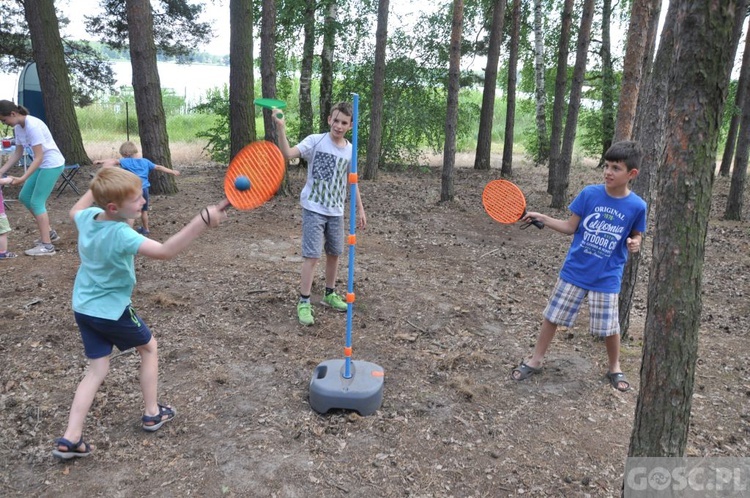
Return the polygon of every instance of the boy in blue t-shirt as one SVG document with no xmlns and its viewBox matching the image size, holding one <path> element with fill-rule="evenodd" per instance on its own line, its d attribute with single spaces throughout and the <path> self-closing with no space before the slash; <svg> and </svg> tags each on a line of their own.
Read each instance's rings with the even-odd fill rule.
<svg viewBox="0 0 750 498">
<path fill-rule="evenodd" d="M 122 157 L 121 159 L 96 160 L 93 164 L 105 167 L 113 167 L 118 166 L 137 175 L 142 180 L 142 193 L 145 203 L 141 211 L 141 227 L 137 229 L 137 232 L 144 235 L 150 235 L 148 210 L 149 206 L 149 174 L 153 169 L 161 172 L 178 176 L 181 172 L 155 164 L 150 160 L 140 157 L 138 147 L 132 141 L 127 141 L 121 145 L 119 151 Z"/>
<path fill-rule="evenodd" d="M 629 182 L 637 176 L 643 153 L 636 142 L 621 141 L 612 145 L 605 154 L 604 184 L 586 186 L 568 207 L 573 214 L 566 220 L 558 220 L 537 212 L 528 212 L 524 220 L 537 219 L 556 231 L 573 236 L 573 240 L 546 308 L 540 334 L 532 356 L 513 369 L 510 377 L 519 381 L 541 372 L 544 356 L 559 325 L 571 327 L 574 323 L 584 297 L 588 295 L 591 333 L 604 338 L 609 366 L 606 376 L 613 387 L 625 392 L 631 387 L 621 370 L 619 361 L 620 337 L 618 302 L 623 270 L 629 253 L 639 252 L 646 225 L 646 202 L 629 189 Z"/>
<path fill-rule="evenodd" d="M 153 432 L 172 419 L 176 412 L 172 407 L 157 402 L 158 365 L 157 344 L 149 329 L 131 306 L 131 296 L 136 281 L 133 258 L 136 254 L 155 259 L 172 259 L 209 227 L 217 227 L 227 216 L 225 210 L 230 204 L 227 200 L 203 209 L 185 227 L 162 244 L 137 233 L 129 224 L 139 213 L 145 201 L 142 196 L 141 180 L 134 174 L 118 168 L 102 168 L 95 176 L 88 191 L 76 203 L 69 213 L 79 232 L 78 247 L 81 263 L 74 283 L 72 305 L 86 355 L 90 362 L 86 374 L 78 386 L 71 406 L 68 424 L 63 437 L 55 441 L 52 453 L 56 458 L 67 459 L 89 456 L 92 451 L 82 436 L 85 419 L 98 389 L 107 375 L 113 345 L 122 351 L 134 347 L 141 356 L 139 380 L 144 401 L 143 430 Z"/>
</svg>

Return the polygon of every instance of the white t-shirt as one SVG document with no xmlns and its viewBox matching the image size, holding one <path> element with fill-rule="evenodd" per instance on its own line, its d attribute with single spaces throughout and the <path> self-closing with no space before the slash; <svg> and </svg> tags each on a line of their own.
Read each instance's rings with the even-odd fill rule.
<svg viewBox="0 0 750 498">
<path fill-rule="evenodd" d="M 33 116 L 27 115 L 25 121 L 25 126 L 18 125 L 14 126 L 14 130 L 16 146 L 27 147 L 32 147 L 36 145 L 42 145 L 43 153 L 43 160 L 39 167 L 41 169 L 55 168 L 65 165 L 65 160 L 54 140 L 48 128 L 44 122 Z"/>
<path fill-rule="evenodd" d="M 297 145 L 302 158 L 308 162 L 307 180 L 300 196 L 300 203 L 303 208 L 326 216 L 343 216 L 347 184 L 352 155 L 352 145 L 348 140 L 342 148 L 335 145 L 330 137 L 330 133 L 310 135 Z"/>
</svg>

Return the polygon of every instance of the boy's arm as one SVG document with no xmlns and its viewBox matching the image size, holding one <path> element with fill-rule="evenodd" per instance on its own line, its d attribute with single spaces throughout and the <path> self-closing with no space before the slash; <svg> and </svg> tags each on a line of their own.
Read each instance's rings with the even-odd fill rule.
<svg viewBox="0 0 750 498">
<path fill-rule="evenodd" d="M 139 247 L 138 254 L 155 259 L 171 259 L 187 248 L 193 240 L 194 240 L 208 228 L 219 226 L 227 217 L 226 208 L 230 205 L 228 200 L 224 199 L 219 204 L 207 207 L 202 209 L 199 215 L 197 215 L 182 229 L 163 243 L 147 238 Z"/>
<path fill-rule="evenodd" d="M 367 222 L 366 215 L 364 209 L 361 199 L 359 185 L 357 185 L 356 192 L 356 202 L 358 214 L 357 219 L 357 227 L 361 229 L 365 229 Z"/>
<path fill-rule="evenodd" d="M 567 235 L 571 235 L 575 233 L 580 222 L 580 216 L 573 214 L 566 220 L 560 220 L 538 212 L 527 212 L 521 221 L 529 222 L 533 219 L 538 220 L 544 223 L 544 225 L 554 230 Z"/>
<path fill-rule="evenodd" d="M 301 156 L 300 150 L 297 146 L 293 147 L 290 146 L 286 133 L 285 126 L 285 119 L 283 116 L 279 119 L 278 114 L 275 109 L 271 111 L 276 127 L 278 135 L 278 144 L 280 149 L 286 160 L 297 158 Z"/>
<path fill-rule="evenodd" d="M 92 191 L 88 190 L 74 205 L 69 212 L 69 217 L 74 221 L 75 216 L 78 212 L 83 210 L 91 206 L 94 201 Z"/>
<path fill-rule="evenodd" d="M 177 170 L 170 169 L 162 165 L 155 165 L 154 169 L 161 172 L 169 174 L 176 175 L 176 176 L 180 174 L 181 173 Z"/>
<path fill-rule="evenodd" d="M 626 241 L 627 250 L 631 253 L 639 253 L 640 249 L 643 238 L 643 233 L 633 230 L 630 234 Z"/>
</svg>

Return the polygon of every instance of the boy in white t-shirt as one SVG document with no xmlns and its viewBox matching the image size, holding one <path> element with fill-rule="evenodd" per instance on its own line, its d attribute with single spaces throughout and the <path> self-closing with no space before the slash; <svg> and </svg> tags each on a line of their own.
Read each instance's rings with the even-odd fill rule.
<svg viewBox="0 0 750 498">
<path fill-rule="evenodd" d="M 297 305 L 298 320 L 303 325 L 314 325 L 314 319 L 312 305 L 310 300 L 314 270 L 324 249 L 326 254 L 325 291 L 321 304 L 342 312 L 347 311 L 347 303 L 334 291 L 338 268 L 338 260 L 344 249 L 344 208 L 352 155 L 352 145 L 344 136 L 352 127 L 353 110 L 350 103 L 342 102 L 333 106 L 328 119 L 330 129 L 328 133 L 310 135 L 294 147 L 290 147 L 286 134 L 283 114 L 273 112 L 278 132 L 280 149 L 287 160 L 301 157 L 308 162 L 307 180 L 300 196 L 300 203 L 303 209 L 302 218 L 302 250 L 303 262 L 301 274 L 300 295 Z M 358 187 L 356 196 L 358 228 L 366 227 L 366 217 Z"/>
</svg>

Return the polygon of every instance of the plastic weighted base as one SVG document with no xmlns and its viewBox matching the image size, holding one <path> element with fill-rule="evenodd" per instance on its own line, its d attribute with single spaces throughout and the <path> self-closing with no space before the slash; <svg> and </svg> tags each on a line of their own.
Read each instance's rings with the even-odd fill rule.
<svg viewBox="0 0 750 498">
<path fill-rule="evenodd" d="M 383 395 L 384 372 L 382 367 L 372 363 L 363 361 L 352 361 L 350 369 L 351 377 L 345 379 L 345 360 L 329 360 L 321 363 L 315 368 L 310 385 L 309 400 L 311 407 L 317 412 L 323 414 L 332 409 L 338 409 L 353 410 L 364 416 L 372 414 L 381 406 Z"/>
</svg>

